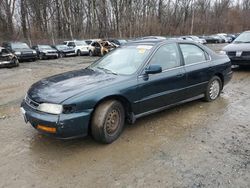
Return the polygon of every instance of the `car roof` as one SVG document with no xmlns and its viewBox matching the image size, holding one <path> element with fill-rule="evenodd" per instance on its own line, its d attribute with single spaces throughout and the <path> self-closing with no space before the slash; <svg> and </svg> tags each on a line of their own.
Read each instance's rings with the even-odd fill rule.
<svg viewBox="0 0 250 188">
<path fill-rule="evenodd" d="M 180 42 L 184 42 L 183 40 L 177 39 L 143 39 L 145 40 L 140 40 L 130 41 L 124 45 L 150 45 L 154 46 L 161 43 L 165 42 L 167 43 Z"/>
</svg>

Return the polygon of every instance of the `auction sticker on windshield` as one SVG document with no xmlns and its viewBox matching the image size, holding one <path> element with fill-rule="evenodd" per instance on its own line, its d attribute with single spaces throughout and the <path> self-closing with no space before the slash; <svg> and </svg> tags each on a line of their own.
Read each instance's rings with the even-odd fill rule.
<svg viewBox="0 0 250 188">
<path fill-rule="evenodd" d="M 145 53 L 146 50 L 150 50 L 152 47 L 153 46 L 145 45 L 139 45 L 141 46 L 137 46 L 138 52 L 142 54 Z"/>
</svg>

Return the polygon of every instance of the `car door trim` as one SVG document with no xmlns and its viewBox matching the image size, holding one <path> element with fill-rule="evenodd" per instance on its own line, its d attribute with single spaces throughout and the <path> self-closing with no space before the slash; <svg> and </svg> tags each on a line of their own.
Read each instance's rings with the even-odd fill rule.
<svg viewBox="0 0 250 188">
<path fill-rule="evenodd" d="M 199 99 L 203 98 L 206 95 L 202 94 L 188 99 L 183 100 L 179 102 L 172 104 L 162 107 L 155 109 L 145 112 L 135 115 L 136 120 L 137 119 L 148 115 L 151 114 L 159 112 L 173 107 L 182 104 L 193 101 Z"/>
</svg>

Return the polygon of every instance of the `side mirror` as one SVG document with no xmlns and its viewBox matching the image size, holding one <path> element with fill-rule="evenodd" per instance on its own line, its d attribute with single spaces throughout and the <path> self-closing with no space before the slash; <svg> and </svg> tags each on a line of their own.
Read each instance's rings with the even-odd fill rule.
<svg viewBox="0 0 250 188">
<path fill-rule="evenodd" d="M 145 73 L 148 74 L 155 74 L 163 72 L 162 71 L 162 67 L 159 65 L 150 65 L 149 67 L 145 69 Z"/>
</svg>

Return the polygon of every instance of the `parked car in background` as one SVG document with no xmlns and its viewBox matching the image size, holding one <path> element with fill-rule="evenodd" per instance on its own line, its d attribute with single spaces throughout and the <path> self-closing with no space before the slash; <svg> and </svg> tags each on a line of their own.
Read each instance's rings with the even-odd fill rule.
<svg viewBox="0 0 250 188">
<path fill-rule="evenodd" d="M 149 39 L 156 40 L 165 40 L 166 38 L 167 37 L 159 36 L 143 36 L 145 37 L 141 37 L 134 39 L 137 40 L 151 40 Z"/>
<path fill-rule="evenodd" d="M 199 38 L 205 39 L 207 43 L 222 43 L 223 41 L 219 36 L 213 35 L 207 36 L 204 35 L 199 37 Z"/>
<path fill-rule="evenodd" d="M 127 40 L 123 39 L 109 39 L 106 41 L 108 41 L 115 44 L 119 46 L 127 43 Z"/>
<path fill-rule="evenodd" d="M 234 35 L 230 35 L 225 33 L 220 33 L 216 35 L 218 35 L 223 37 L 223 39 L 227 42 L 225 43 L 230 43 L 236 38 L 232 36 Z"/>
<path fill-rule="evenodd" d="M 70 47 L 66 45 L 54 45 L 56 46 L 51 46 L 55 49 L 56 49 L 58 54 L 60 58 L 70 56 L 75 56 L 76 54 L 74 48 Z"/>
<path fill-rule="evenodd" d="M 92 41 L 92 42 L 89 46 L 89 55 L 92 56 L 103 56 L 111 51 L 117 47 L 117 46 L 113 44 L 108 41 L 103 41 L 99 40 L 101 41 Z"/>
<path fill-rule="evenodd" d="M 35 61 L 37 59 L 37 55 L 36 51 L 30 48 L 26 43 L 18 42 L 4 42 L 2 46 L 8 50 L 12 53 L 14 53 L 20 61 L 27 60 Z"/>
<path fill-rule="evenodd" d="M 53 48 L 49 45 L 36 45 L 32 47 L 32 49 L 36 50 L 37 54 L 37 56 L 40 60 L 54 58 L 54 59 L 59 57 L 57 50 Z"/>
<path fill-rule="evenodd" d="M 101 58 L 87 68 L 73 71 L 53 76 L 42 80 L 32 85 L 22 103 L 21 108 L 25 121 L 29 123 L 40 132 L 61 138 L 68 138 L 85 136 L 91 133 L 95 140 L 105 143 L 110 143 L 116 140 L 123 131 L 125 120 L 133 124 L 139 118 L 165 109 L 178 104 L 201 98 L 209 102 L 218 99 L 223 88 L 230 80 L 232 76 L 230 59 L 226 55 L 222 56 L 217 54 L 205 46 L 193 42 L 168 40 L 142 40 L 125 44 Z"/>
<path fill-rule="evenodd" d="M 206 44 L 207 43 L 206 40 L 193 35 L 189 35 L 187 36 L 181 36 L 180 38 L 184 40 L 194 41 L 194 42 L 202 44 Z"/>
<path fill-rule="evenodd" d="M 219 42 L 217 43 L 225 43 L 226 41 L 224 37 L 217 35 L 211 35 L 211 37 L 215 38 L 213 39 L 218 39 Z"/>
<path fill-rule="evenodd" d="M 17 55 L 15 55 L 6 49 L 2 47 L 0 47 L 0 68 L 7 68 L 19 66 L 19 62 L 16 56 Z"/>
<path fill-rule="evenodd" d="M 79 56 L 82 55 L 88 55 L 89 53 L 88 45 L 85 41 L 81 40 L 75 40 L 71 41 L 64 41 L 63 44 L 68 46 L 74 48 L 75 52 L 75 54 Z"/>
<path fill-rule="evenodd" d="M 223 43 L 230 43 L 231 41 L 230 42 L 231 38 L 226 37 L 226 33 L 225 36 L 222 32 L 222 34 L 217 34 L 217 36 L 219 36 L 222 40 L 223 38 Z"/>
<path fill-rule="evenodd" d="M 228 35 L 226 36 L 231 38 L 231 42 L 232 42 L 236 39 L 236 35 L 234 34 L 226 34 Z"/>
<path fill-rule="evenodd" d="M 222 52 L 220 53 L 225 54 L 227 54 L 230 59 L 232 63 L 232 65 L 239 65 L 241 66 L 246 65 L 250 66 L 250 31 L 246 31 L 241 34 L 230 44 L 224 47 Z"/>
</svg>

